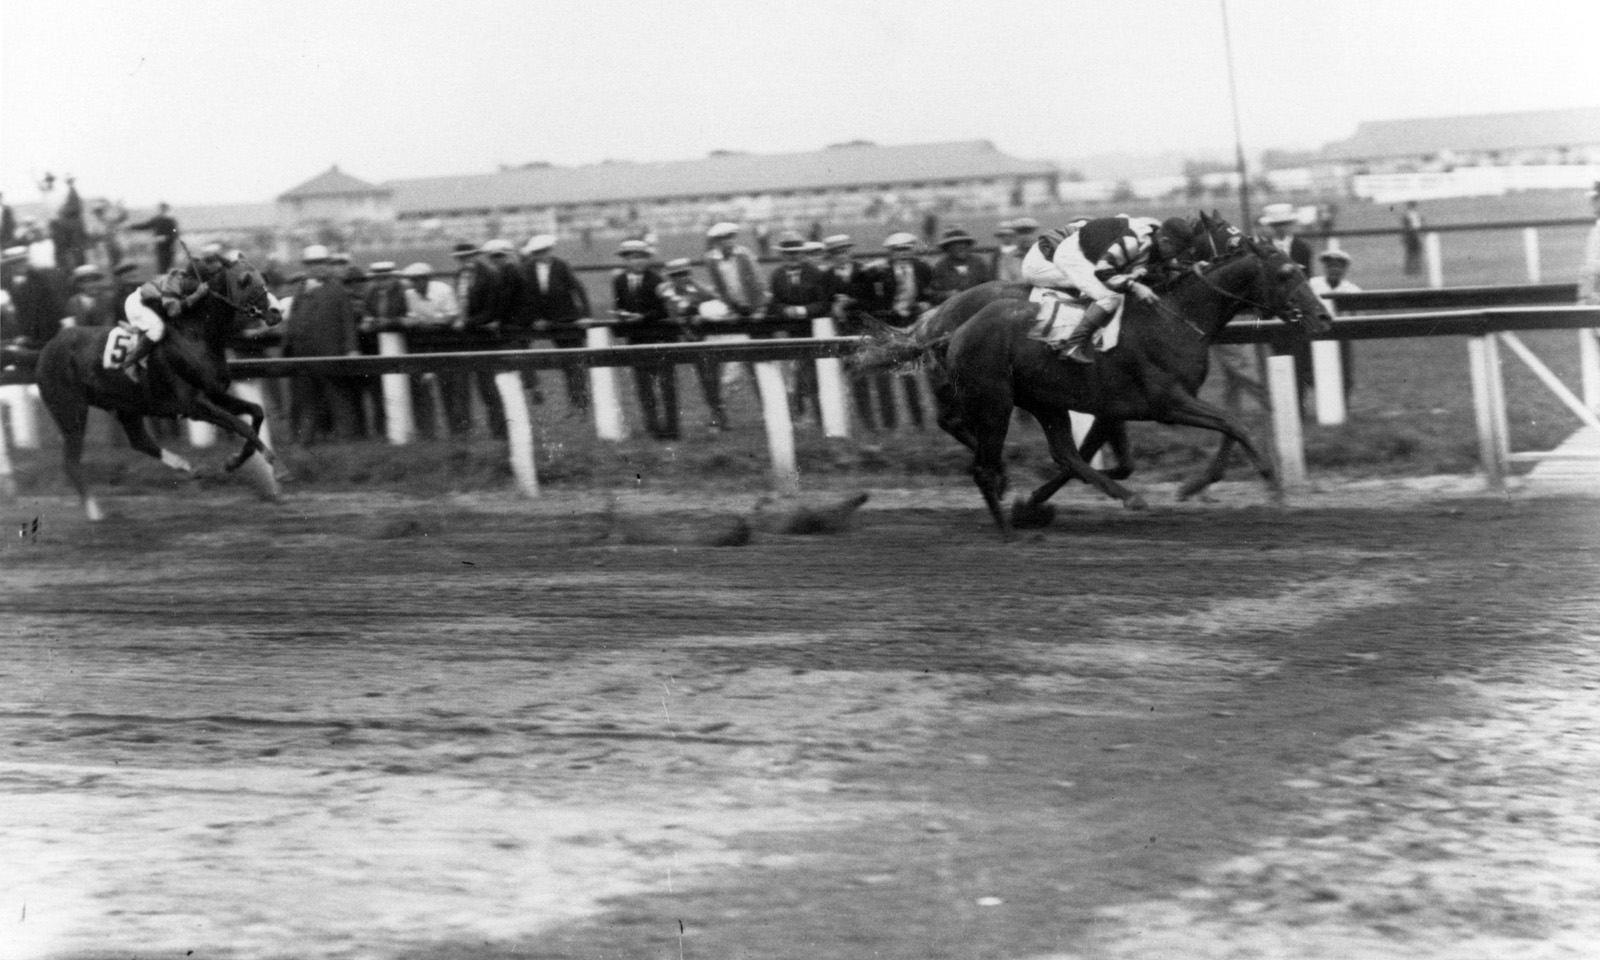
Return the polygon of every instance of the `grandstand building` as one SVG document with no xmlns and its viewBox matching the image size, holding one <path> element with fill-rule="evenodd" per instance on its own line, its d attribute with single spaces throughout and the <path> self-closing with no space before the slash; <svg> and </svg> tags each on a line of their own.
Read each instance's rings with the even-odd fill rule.
<svg viewBox="0 0 1600 960">
<path fill-rule="evenodd" d="M 1053 163 L 1012 158 L 985 140 L 885 147 L 858 141 L 804 153 L 762 154 L 720 151 L 700 160 L 641 163 L 613 161 L 577 167 L 531 164 L 490 173 L 398 180 L 372 185 L 334 167 L 278 197 L 279 223 L 296 229 L 331 224 L 381 229 L 397 241 L 434 241 L 442 238 L 639 229 L 683 232 L 723 219 L 799 226 L 938 211 L 943 214 L 1004 212 L 1055 201 L 1059 171 Z"/>
</svg>

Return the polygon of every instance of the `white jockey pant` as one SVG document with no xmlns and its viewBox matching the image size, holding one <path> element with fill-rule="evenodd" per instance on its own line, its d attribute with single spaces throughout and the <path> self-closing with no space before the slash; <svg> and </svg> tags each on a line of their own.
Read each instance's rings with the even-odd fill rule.
<svg viewBox="0 0 1600 960">
<path fill-rule="evenodd" d="M 1084 256 L 1076 234 L 1071 234 L 1058 244 L 1053 258 L 1046 260 L 1037 243 L 1029 250 L 1022 263 L 1023 279 L 1035 285 L 1058 289 L 1073 287 L 1114 313 L 1122 301 L 1123 295 L 1111 291 L 1095 276 L 1094 265 Z"/>
<path fill-rule="evenodd" d="M 165 325 L 163 318 L 158 313 L 144 304 L 137 290 L 125 299 L 125 310 L 129 324 L 147 335 L 151 341 L 158 342 L 164 337 Z"/>
</svg>

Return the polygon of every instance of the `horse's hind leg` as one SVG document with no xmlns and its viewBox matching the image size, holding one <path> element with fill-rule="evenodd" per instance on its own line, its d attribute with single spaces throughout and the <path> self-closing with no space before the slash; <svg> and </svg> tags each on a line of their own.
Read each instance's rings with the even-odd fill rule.
<svg viewBox="0 0 1600 960">
<path fill-rule="evenodd" d="M 1199 474 L 1183 483 L 1177 494 L 1177 499 L 1181 501 L 1189 499 L 1223 478 L 1228 459 L 1235 445 L 1233 438 L 1224 434 L 1218 449 L 1207 465 Z"/>
<path fill-rule="evenodd" d="M 161 461 L 165 465 L 181 472 L 193 475 L 195 471 L 194 467 L 186 458 L 160 447 L 150 435 L 143 416 L 131 413 L 120 413 L 116 415 L 133 449 Z"/>
<path fill-rule="evenodd" d="M 1007 484 L 1003 456 L 1013 406 L 1008 386 L 1003 385 L 971 392 L 956 391 L 961 422 L 970 431 L 974 456 L 970 472 L 1002 537 L 1009 540 L 1012 535 L 1011 525 L 1001 503 Z"/>
</svg>

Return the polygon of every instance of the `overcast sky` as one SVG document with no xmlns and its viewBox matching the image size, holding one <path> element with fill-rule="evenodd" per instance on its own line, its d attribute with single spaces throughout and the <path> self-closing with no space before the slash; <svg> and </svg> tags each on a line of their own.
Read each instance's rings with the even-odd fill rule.
<svg viewBox="0 0 1600 960">
<path fill-rule="evenodd" d="M 263 202 L 332 165 L 369 180 L 488 171 L 502 163 L 685 159 L 719 148 L 766 152 L 805 150 L 858 137 L 891 144 L 986 138 L 1018 157 L 1062 160 L 1102 152 L 1232 149 L 1220 0 L 806 0 L 797 3 L 748 0 L 455 0 L 270 0 L 4 0 L 0 5 L 0 187 L 9 203 L 36 199 L 35 178 L 47 171 L 76 173 L 81 192 L 146 203 Z M 1228 0 L 1246 149 L 1311 147 L 1350 135 L 1359 120 L 1600 105 L 1600 3 L 1593 0 Z"/>
</svg>

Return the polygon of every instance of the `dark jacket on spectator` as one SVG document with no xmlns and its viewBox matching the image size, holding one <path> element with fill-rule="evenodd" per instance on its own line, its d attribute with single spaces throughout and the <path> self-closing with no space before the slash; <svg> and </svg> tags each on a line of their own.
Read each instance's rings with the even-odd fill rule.
<svg viewBox="0 0 1600 960">
<path fill-rule="evenodd" d="M 807 319 L 828 314 L 832 302 L 833 284 L 822 270 L 810 263 L 782 264 L 771 273 L 769 285 L 770 293 L 766 315 L 773 319 L 796 319 L 789 316 L 790 308 L 799 307 L 804 308 Z"/>
<path fill-rule="evenodd" d="M 893 311 L 899 290 L 898 269 L 892 260 L 882 260 L 871 266 L 872 312 L 887 315 Z M 916 287 L 914 301 L 928 301 L 933 275 L 932 269 L 926 262 L 913 258 L 910 262 Z M 914 316 L 898 318 L 906 323 L 912 320 Z"/>
<path fill-rule="evenodd" d="M 942 256 L 933 265 L 930 285 L 931 301 L 939 304 L 956 293 L 990 280 L 991 274 L 988 265 L 976 257 L 970 256 L 964 261 L 958 262 L 948 256 Z"/>
<path fill-rule="evenodd" d="M 386 276 L 376 278 L 370 282 L 364 296 L 364 312 L 366 316 L 383 323 L 400 320 L 407 316 L 409 312 L 405 292 L 405 282 L 401 277 Z"/>
<path fill-rule="evenodd" d="M 307 290 L 303 290 L 295 296 L 288 320 L 284 346 L 285 356 L 337 356 L 355 351 L 358 347 L 356 319 L 345 284 L 339 279 L 328 279 Z"/>
<path fill-rule="evenodd" d="M 82 327 L 95 327 L 111 325 L 115 320 L 109 290 L 98 294 L 76 293 L 69 298 L 66 307 L 65 316 L 73 318 L 76 325 Z"/>
<path fill-rule="evenodd" d="M 550 257 L 547 287 L 541 290 L 538 280 L 537 262 L 531 259 L 522 265 L 522 305 L 529 322 L 543 321 L 555 324 L 569 325 L 590 315 L 591 309 L 586 289 L 567 263 L 560 258 Z"/>
<path fill-rule="evenodd" d="M 632 275 L 625 270 L 615 271 L 612 280 L 614 309 L 621 312 L 640 314 L 640 320 L 620 322 L 615 329 L 616 334 L 626 338 L 632 343 L 660 343 L 673 342 L 678 339 L 678 327 L 666 322 L 668 310 L 658 291 L 664 279 L 655 269 L 646 269 L 642 274 Z M 637 286 L 629 279 L 637 275 Z"/>
</svg>

